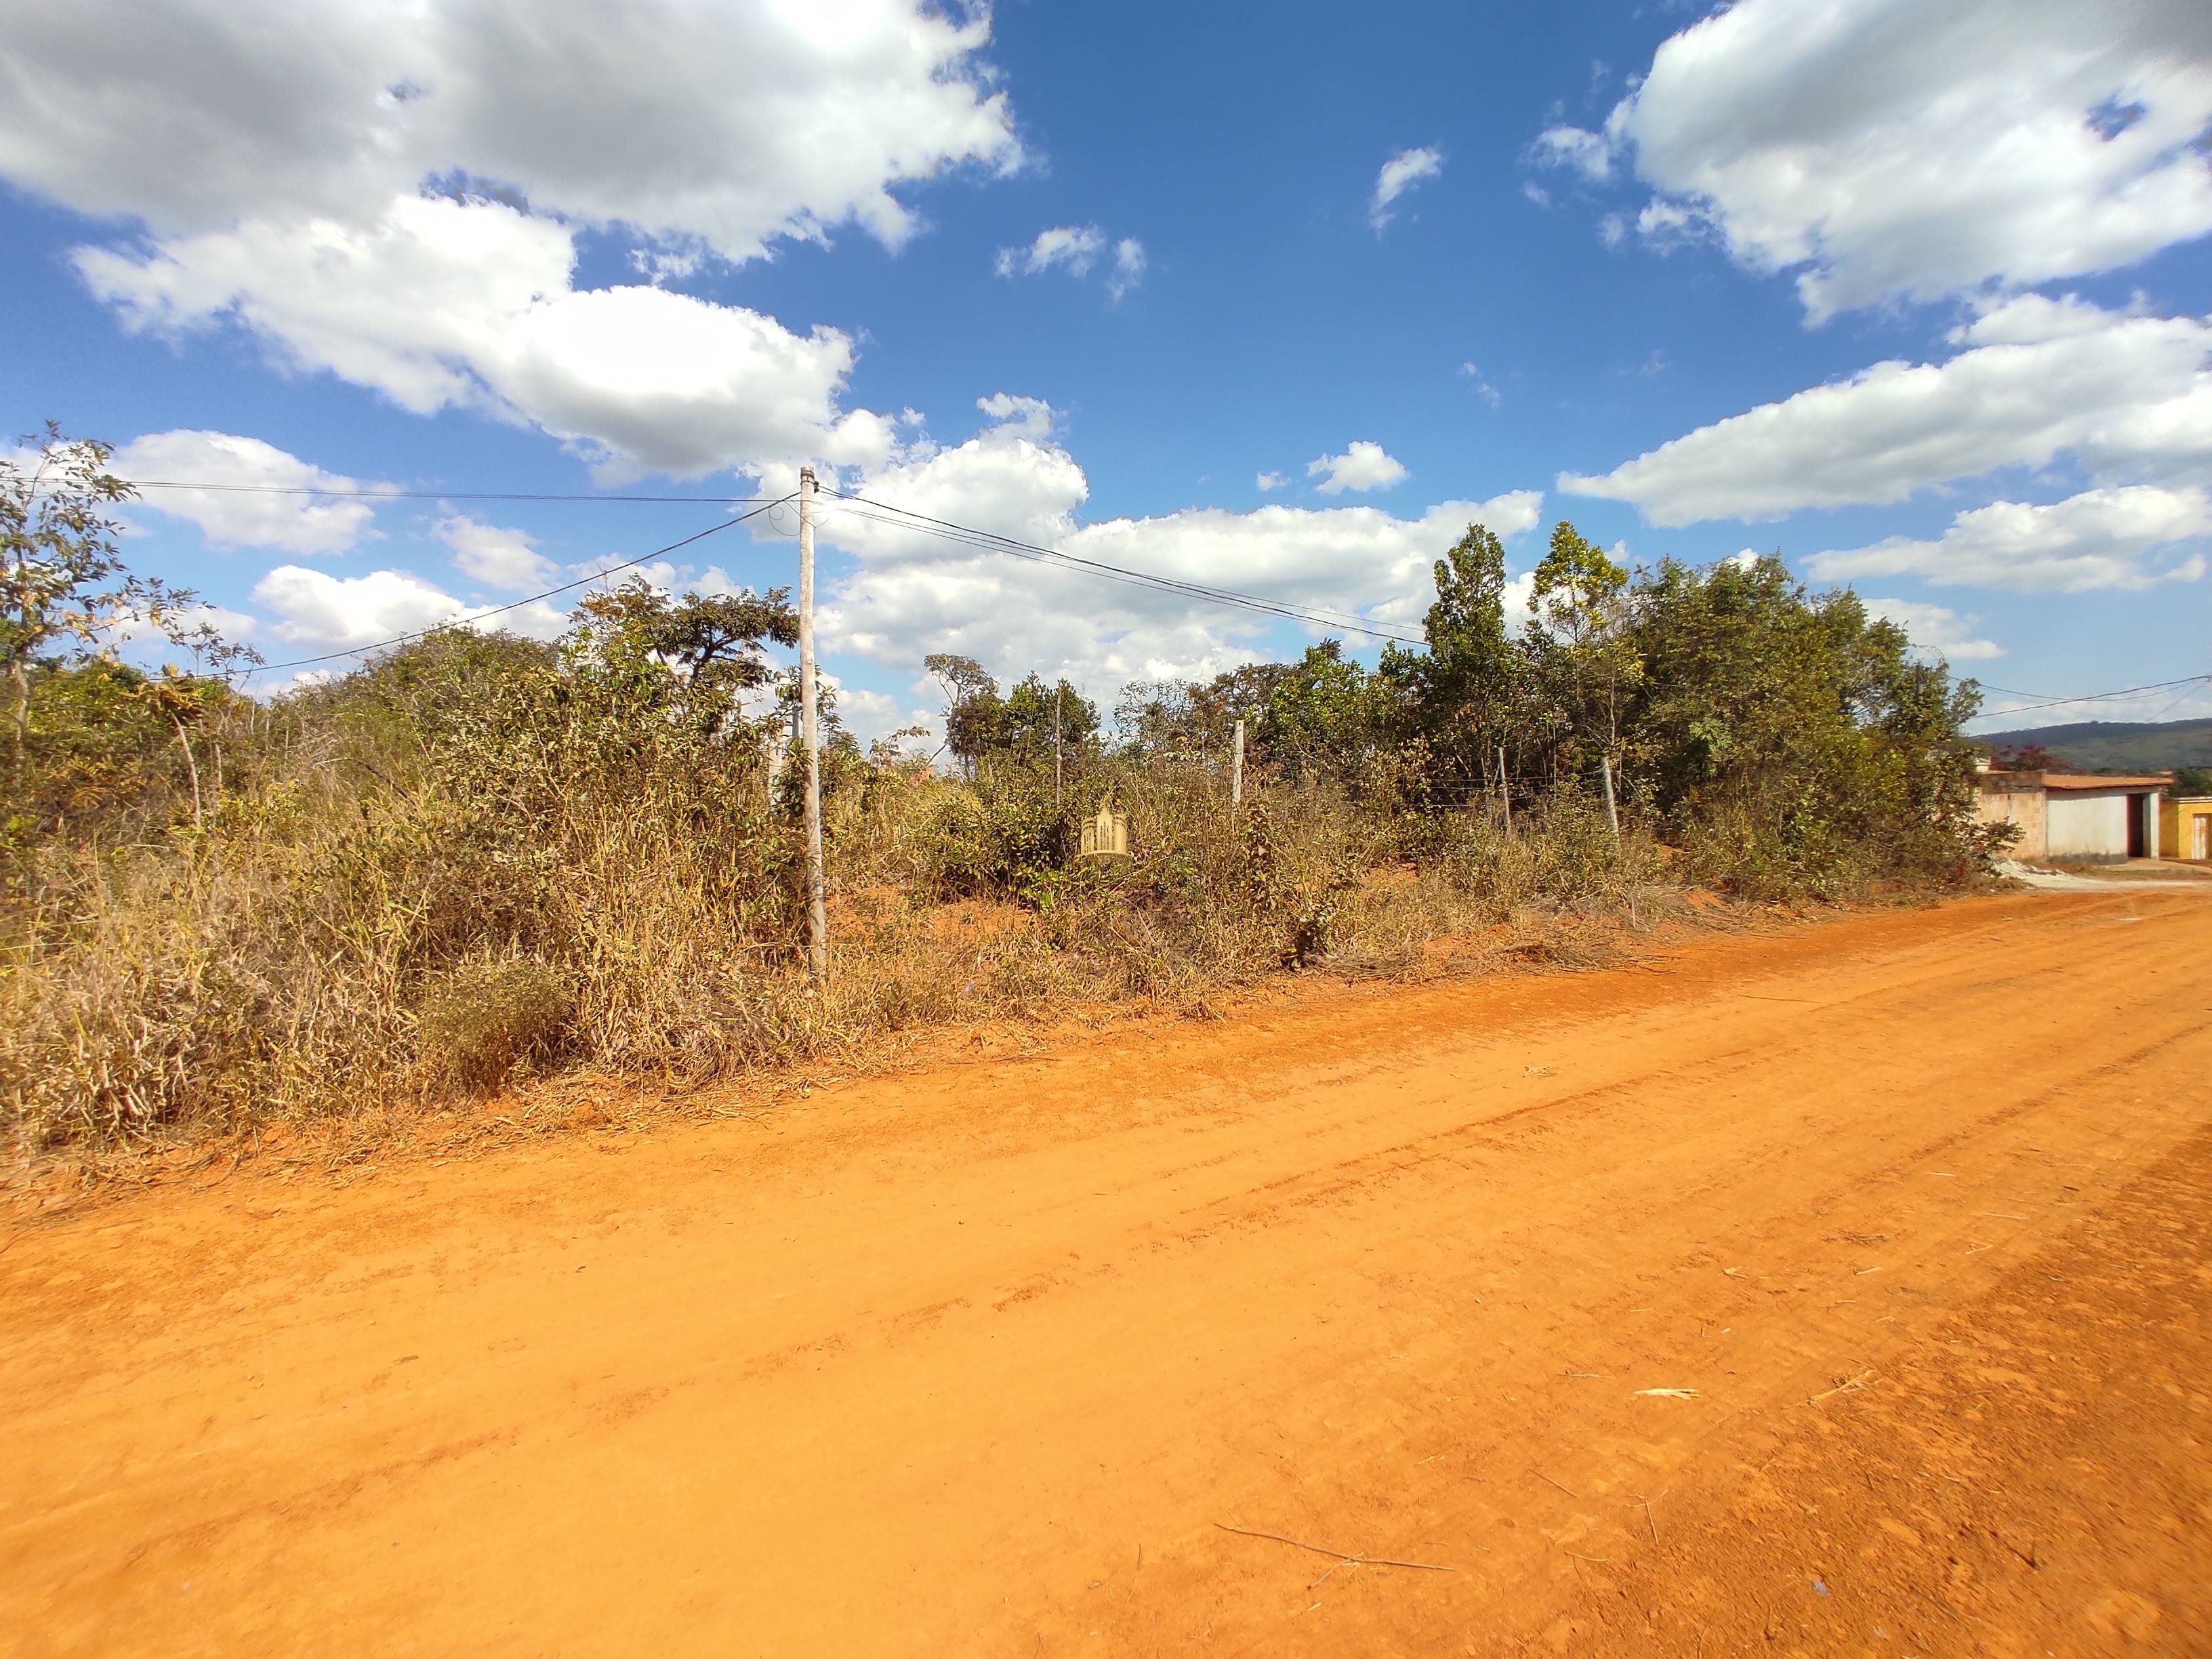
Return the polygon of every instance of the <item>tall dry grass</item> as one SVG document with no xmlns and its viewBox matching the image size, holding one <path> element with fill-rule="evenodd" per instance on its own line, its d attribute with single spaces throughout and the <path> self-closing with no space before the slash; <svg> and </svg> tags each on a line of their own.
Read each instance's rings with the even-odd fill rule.
<svg viewBox="0 0 2212 1659">
<path fill-rule="evenodd" d="M 544 660 L 470 664 L 466 646 L 293 708 L 202 822 L 102 846 L 52 839 L 20 852 L 0 962 L 0 1107 L 19 1159 L 65 1148 L 149 1145 L 283 1121 L 395 1111 L 580 1066 L 675 1088 L 823 1055 L 864 1054 L 888 1036 L 973 1018 L 1041 1018 L 1081 1004 L 1141 1000 L 1177 1006 L 1291 966 L 1420 975 L 1436 945 L 1540 910 L 1615 903 L 1652 873 L 1646 842 L 1616 844 L 1594 807 L 1568 794 L 1513 827 L 1468 811 L 1430 815 L 1357 799 L 1336 784 L 1255 778 L 1238 811 L 1217 769 L 1177 758 L 1084 758 L 1054 796 L 1050 768 L 993 767 L 970 783 L 844 750 L 830 768 L 831 975 L 811 986 L 799 948 L 799 829 L 760 729 L 641 714 Z M 1079 819 L 1109 793 L 1131 817 L 1134 858 L 1100 866 L 1073 859 Z"/>
</svg>

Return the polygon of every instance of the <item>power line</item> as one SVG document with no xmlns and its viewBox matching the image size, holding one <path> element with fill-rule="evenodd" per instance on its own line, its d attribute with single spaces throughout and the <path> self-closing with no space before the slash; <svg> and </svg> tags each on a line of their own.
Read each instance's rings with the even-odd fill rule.
<svg viewBox="0 0 2212 1659">
<path fill-rule="evenodd" d="M 769 498 L 717 495 L 648 495 L 531 492 L 434 491 L 393 489 L 344 489 L 142 479 L 120 481 L 137 489 L 177 489 L 210 492 L 307 496 L 337 499 L 565 502 L 569 503 L 738 505 L 763 501 Z"/>
<path fill-rule="evenodd" d="M 825 490 L 841 500 L 901 516 L 890 520 L 848 508 L 853 516 L 934 536 L 983 550 L 1006 553 L 1034 562 L 1059 562 L 1110 580 L 1211 603 L 1245 609 L 1406 644 L 1424 644 L 1425 636 L 1322 608 L 1293 605 L 1236 591 L 1137 571 L 936 518 L 859 495 Z"/>
<path fill-rule="evenodd" d="M 592 585 L 617 572 L 642 565 L 738 525 L 793 498 L 787 495 L 652 551 L 604 568 L 582 578 L 496 607 L 368 645 L 276 664 L 261 665 L 248 671 L 248 674 L 276 672 L 365 655 L 416 640 L 461 623 L 473 623 L 534 604 L 573 589 Z"/>
<path fill-rule="evenodd" d="M 2175 687 L 2194 685 L 2212 679 L 2212 675 L 2197 674 L 2161 683 L 2072 697 L 2051 698 L 1984 712 L 1974 718 L 1982 720 L 2052 708 L 2148 695 Z M 2027 693 L 2008 693 L 2009 695 L 2034 696 Z M 2006 689 L 1991 687 L 2001 691 Z"/>
</svg>

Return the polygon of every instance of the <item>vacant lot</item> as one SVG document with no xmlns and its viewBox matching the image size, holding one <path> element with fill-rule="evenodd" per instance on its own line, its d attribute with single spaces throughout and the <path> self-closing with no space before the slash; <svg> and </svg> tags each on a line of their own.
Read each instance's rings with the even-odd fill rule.
<svg viewBox="0 0 2212 1659">
<path fill-rule="evenodd" d="M 351 1185 L 234 1175 L 0 1238 L 0 1652 L 483 1655 L 1573 1653 L 2203 1651 L 2212 1646 L 2207 1216 L 2212 1175 L 2212 902 L 2192 891 L 2008 896 L 1677 948 L 1640 969 L 1407 992 L 1309 994 L 1217 1024 L 1183 1023 L 825 1092 L 763 1115 L 647 1135 L 581 1134 L 463 1164 L 394 1164 Z"/>
</svg>

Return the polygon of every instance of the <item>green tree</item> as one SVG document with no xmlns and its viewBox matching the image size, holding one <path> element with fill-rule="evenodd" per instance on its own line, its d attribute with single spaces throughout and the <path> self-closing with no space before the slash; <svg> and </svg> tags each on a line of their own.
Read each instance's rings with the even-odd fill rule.
<svg viewBox="0 0 2212 1659">
<path fill-rule="evenodd" d="M 931 653 L 923 659 L 926 671 L 938 679 L 946 696 L 945 748 L 954 756 L 972 780 L 985 753 L 1006 744 L 1006 713 L 995 679 L 975 659 L 951 653 Z"/>
<path fill-rule="evenodd" d="M 1009 692 L 1005 700 L 1002 738 L 1005 747 L 1023 762 L 1048 762 L 1056 752 L 1071 760 L 1080 756 L 1096 736 L 1099 726 L 1098 709 L 1064 678 L 1049 685 L 1033 672 Z"/>
<path fill-rule="evenodd" d="M 1611 810 L 1614 772 L 1620 757 L 1620 724 L 1624 702 L 1640 678 L 1644 666 L 1629 627 L 1628 573 L 1564 520 L 1555 526 L 1546 555 L 1534 574 L 1531 620 L 1525 636 L 1531 661 L 1548 690 L 1548 712 L 1563 739 L 1561 762 L 1579 770 L 1593 750 L 1600 764 Z"/>
<path fill-rule="evenodd" d="M 1470 525 L 1465 534 L 1433 568 L 1437 597 L 1425 617 L 1425 657 L 1393 653 L 1388 667 L 1413 686 L 1420 726 L 1445 790 L 1455 793 L 1493 771 L 1493 754 L 1510 735 L 1522 688 L 1522 659 L 1504 624 L 1504 551 L 1498 538 L 1481 525 Z"/>
<path fill-rule="evenodd" d="M 1294 772 L 1334 775 L 1356 785 L 1368 779 L 1380 757 L 1395 744 L 1401 713 L 1401 687 L 1389 676 L 1370 672 L 1344 655 L 1340 641 L 1327 640 L 1310 647 L 1277 686 L 1268 705 L 1266 727 L 1270 749 L 1276 761 Z"/>
<path fill-rule="evenodd" d="M 798 619 L 786 588 L 709 597 L 690 592 L 676 597 L 636 577 L 617 587 L 590 595 L 577 605 L 570 637 L 571 650 L 590 656 L 601 672 L 631 676 L 642 702 L 653 706 L 681 708 L 712 732 L 735 721 L 744 696 L 770 683 L 776 672 L 765 651 L 769 643 L 789 647 L 798 644 Z"/>
<path fill-rule="evenodd" d="M 106 510 L 136 495 L 131 484 L 105 471 L 112 447 L 94 440 L 64 438 L 58 424 L 50 422 L 43 433 L 24 437 L 17 456 L 0 457 L 0 663 L 5 665 L 10 699 L 10 799 L 21 799 L 29 734 L 33 664 L 49 659 L 83 660 L 100 653 L 116 628 L 132 620 L 163 625 L 195 601 L 196 595 L 128 572 L 115 540 L 121 528 Z"/>
<path fill-rule="evenodd" d="M 1774 557 L 1744 564 L 1730 559 L 1703 571 L 1667 562 L 1631 596 L 1631 635 L 1644 666 L 1624 720 L 1627 744 L 1657 814 L 1715 879 L 1771 896 L 1843 893 L 1876 876 L 1954 880 L 1978 868 L 1988 842 L 1975 826 L 1973 750 L 1960 732 L 1980 702 L 1972 684 L 1954 686 L 1943 665 L 1917 660 L 1901 629 L 1874 617 L 1848 589 L 1812 597 Z"/>
</svg>

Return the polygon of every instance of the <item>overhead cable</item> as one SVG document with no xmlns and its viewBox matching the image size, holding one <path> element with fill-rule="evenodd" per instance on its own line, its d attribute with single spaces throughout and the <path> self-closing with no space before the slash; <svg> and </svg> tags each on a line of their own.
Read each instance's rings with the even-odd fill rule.
<svg viewBox="0 0 2212 1659">
<path fill-rule="evenodd" d="M 743 505 L 769 498 L 717 495 L 659 495 L 425 490 L 377 488 L 345 489 L 224 483 L 127 479 L 119 481 L 136 489 L 174 489 L 210 492 L 309 496 L 347 500 L 415 500 L 627 504 Z"/>
<path fill-rule="evenodd" d="M 2212 675 L 2197 674 L 2165 682 L 2072 697 L 2051 698 L 1984 712 L 1973 717 L 1978 720 L 2047 708 L 2149 695 L 2162 690 L 2212 681 Z"/>
<path fill-rule="evenodd" d="M 1279 602 L 1241 592 L 1142 572 L 942 520 L 860 495 L 826 489 L 833 498 L 877 510 L 876 514 L 845 508 L 857 517 L 989 551 L 1006 553 L 1029 562 L 1060 564 L 1113 580 L 1218 605 L 1250 610 L 1326 628 L 1337 628 L 1376 639 L 1409 644 L 1425 643 L 1425 635 L 1341 612 Z M 880 514 L 898 515 L 886 520 Z"/>
<path fill-rule="evenodd" d="M 586 576 L 509 603 L 370 644 L 277 664 L 262 665 L 246 672 L 251 674 L 305 667 L 347 658 L 359 657 L 410 641 L 455 626 L 473 623 L 526 606 L 574 589 L 591 586 L 617 572 L 642 565 L 727 530 L 794 498 L 787 495 L 681 539 L 633 558 L 605 568 Z"/>
</svg>

